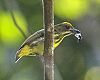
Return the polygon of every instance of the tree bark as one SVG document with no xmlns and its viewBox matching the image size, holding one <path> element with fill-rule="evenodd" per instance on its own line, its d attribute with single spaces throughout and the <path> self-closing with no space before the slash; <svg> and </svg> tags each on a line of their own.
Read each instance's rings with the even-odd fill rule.
<svg viewBox="0 0 100 80">
<path fill-rule="evenodd" d="M 44 19 L 45 33 L 44 49 L 44 73 L 45 73 L 44 77 L 45 79 L 43 80 L 54 80 L 54 4 L 53 0 L 43 0 L 43 13 Z"/>
</svg>

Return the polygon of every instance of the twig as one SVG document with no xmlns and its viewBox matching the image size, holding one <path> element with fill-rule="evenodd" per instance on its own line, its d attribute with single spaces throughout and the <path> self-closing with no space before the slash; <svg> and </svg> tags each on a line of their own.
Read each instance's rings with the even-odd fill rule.
<svg viewBox="0 0 100 80">
<path fill-rule="evenodd" d="M 44 76 L 44 80 L 54 80 L 54 45 L 53 47 L 54 41 L 54 35 L 53 37 L 54 31 L 54 5 L 53 0 L 43 0 L 43 11 L 44 21 L 45 31 L 45 35 L 44 50 L 44 69 L 45 75 Z"/>
<path fill-rule="evenodd" d="M 14 24 L 16 27 L 21 33 L 25 39 L 27 38 L 26 34 L 24 32 L 21 28 L 17 23 L 15 19 L 14 15 L 12 11 L 10 11 L 12 19 L 13 19 Z"/>
<path fill-rule="evenodd" d="M 19 7 L 17 6 L 15 0 L 4 0 L 5 5 L 8 10 L 11 14 L 11 16 L 13 20 L 15 26 L 21 33 L 25 39 L 27 38 L 26 34 L 24 32 L 21 28 L 16 21 L 15 16 L 14 18 L 13 10 Z"/>
</svg>

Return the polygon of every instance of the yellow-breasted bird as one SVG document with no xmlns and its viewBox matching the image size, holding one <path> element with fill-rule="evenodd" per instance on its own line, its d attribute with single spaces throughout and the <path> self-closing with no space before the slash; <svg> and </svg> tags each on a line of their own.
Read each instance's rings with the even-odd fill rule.
<svg viewBox="0 0 100 80">
<path fill-rule="evenodd" d="M 21 58 L 25 56 L 30 56 L 43 55 L 44 49 L 44 29 L 42 29 L 38 31 L 33 34 L 25 40 L 19 49 L 16 54 L 16 61 L 14 62 L 16 62 Z M 72 24 L 71 24 L 68 22 L 65 22 L 58 24 L 54 26 L 54 48 L 55 48 L 61 43 L 64 38 L 71 35 L 75 35 L 78 39 L 79 41 L 82 37 L 81 36 L 81 32 L 73 27 Z"/>
</svg>

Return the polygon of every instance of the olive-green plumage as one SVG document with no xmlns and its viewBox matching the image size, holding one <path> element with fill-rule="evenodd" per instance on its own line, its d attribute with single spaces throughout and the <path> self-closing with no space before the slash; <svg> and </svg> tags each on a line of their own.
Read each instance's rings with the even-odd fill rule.
<svg viewBox="0 0 100 80">
<path fill-rule="evenodd" d="M 22 45 L 21 46 L 19 50 L 17 51 L 16 56 L 16 62 L 21 58 L 24 56 L 30 56 L 43 55 L 44 47 L 44 29 L 42 29 L 36 32 L 26 39 Z M 81 34 L 79 30 L 75 29 L 74 28 L 69 22 L 65 22 L 58 24 L 54 26 L 54 48 L 56 48 L 62 41 L 66 36 L 69 36 L 73 34 L 79 39 L 81 39 Z"/>
</svg>

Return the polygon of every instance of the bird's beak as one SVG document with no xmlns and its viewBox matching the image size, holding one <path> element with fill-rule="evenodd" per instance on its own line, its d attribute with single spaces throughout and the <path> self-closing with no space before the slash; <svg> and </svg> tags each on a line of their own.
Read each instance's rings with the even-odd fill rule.
<svg viewBox="0 0 100 80">
<path fill-rule="evenodd" d="M 82 38 L 81 32 L 77 29 L 73 28 L 69 30 L 75 35 L 75 37 L 80 41 Z"/>
</svg>

